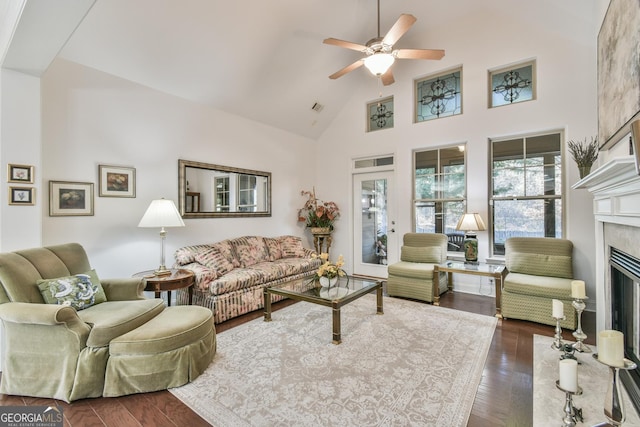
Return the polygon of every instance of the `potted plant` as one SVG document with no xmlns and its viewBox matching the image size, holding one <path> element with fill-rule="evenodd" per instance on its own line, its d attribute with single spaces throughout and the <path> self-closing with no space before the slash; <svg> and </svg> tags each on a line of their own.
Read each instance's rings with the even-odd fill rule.
<svg viewBox="0 0 640 427">
<path fill-rule="evenodd" d="M 335 202 L 324 202 L 315 196 L 315 188 L 311 191 L 301 191 L 301 195 L 307 196 L 307 200 L 303 206 L 298 212 L 298 222 L 305 222 L 306 226 L 311 229 L 312 234 L 329 234 L 333 229 L 333 224 L 340 214 L 339 208 Z"/>
<path fill-rule="evenodd" d="M 569 141 L 567 145 L 568 149 L 577 165 L 579 170 L 580 177 L 581 179 L 590 173 L 591 168 L 598 156 L 598 148 L 597 137 L 592 137 L 591 142 L 587 142 L 586 138 L 582 141 Z"/>
</svg>

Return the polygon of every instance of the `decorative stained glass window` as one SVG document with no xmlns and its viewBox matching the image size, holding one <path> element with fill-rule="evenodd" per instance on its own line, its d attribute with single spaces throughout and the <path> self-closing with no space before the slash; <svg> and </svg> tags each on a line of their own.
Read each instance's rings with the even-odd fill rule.
<svg viewBox="0 0 640 427">
<path fill-rule="evenodd" d="M 497 70 L 489 71 L 490 89 L 491 92 L 489 97 L 490 101 L 489 106 L 491 108 L 535 99 L 535 61 L 523 63 L 507 68 L 502 68 Z"/>
<path fill-rule="evenodd" d="M 367 104 L 367 117 L 368 115 L 367 124 L 367 131 L 369 132 L 377 130 L 392 128 L 394 127 L 394 111 L 393 96 L 375 101 Z"/>
<path fill-rule="evenodd" d="M 462 68 L 437 75 L 415 81 L 416 101 L 416 122 L 420 122 L 450 116 L 462 114 L 461 80 Z"/>
</svg>

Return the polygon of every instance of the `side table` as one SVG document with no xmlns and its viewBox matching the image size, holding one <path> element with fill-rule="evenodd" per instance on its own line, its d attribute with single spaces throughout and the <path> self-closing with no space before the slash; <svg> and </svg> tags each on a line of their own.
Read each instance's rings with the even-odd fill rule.
<svg viewBox="0 0 640 427">
<path fill-rule="evenodd" d="M 171 275 L 156 276 L 153 270 L 144 271 L 134 274 L 133 277 L 139 277 L 144 279 L 145 283 L 145 291 L 155 292 L 155 297 L 160 299 L 161 292 L 166 291 L 168 296 L 168 305 L 171 306 L 171 291 L 184 288 L 188 288 L 188 297 L 189 305 L 192 305 L 193 287 L 195 280 L 195 276 L 192 271 L 184 269 L 171 269 Z"/>
</svg>

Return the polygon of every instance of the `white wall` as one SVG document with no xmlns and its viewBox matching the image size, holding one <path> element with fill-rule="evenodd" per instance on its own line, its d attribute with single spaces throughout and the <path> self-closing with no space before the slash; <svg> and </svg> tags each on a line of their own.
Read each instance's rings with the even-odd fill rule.
<svg viewBox="0 0 640 427">
<path fill-rule="evenodd" d="M 178 201 L 178 159 L 183 159 L 272 172 L 272 216 L 267 218 L 248 218 L 186 219 L 186 227 L 168 229 L 167 244 L 167 265 L 173 263 L 173 253 L 179 246 L 217 241 L 225 238 L 251 234 L 270 236 L 285 234 L 303 235 L 304 231 L 296 222 L 297 209 L 302 201 L 299 190 L 313 186 L 312 141 L 248 120 L 152 90 L 137 84 L 63 60 L 56 60 L 42 78 L 43 182 L 48 194 L 48 180 L 91 182 L 95 184 L 95 216 L 48 217 L 48 195 L 39 205 L 43 215 L 43 245 L 76 241 L 82 243 L 100 277 L 125 277 L 139 271 L 156 268 L 159 264 L 160 250 L 159 230 L 136 227 L 151 200 L 162 197 Z M 136 198 L 116 198 L 98 197 L 98 164 L 136 167 Z"/>
<path fill-rule="evenodd" d="M 566 140 L 590 137 L 597 134 L 596 39 L 599 23 L 596 11 L 585 11 L 578 1 L 552 11 L 538 7 L 535 2 L 521 3 L 517 14 L 510 13 L 509 0 L 493 0 L 504 3 L 504 16 L 473 16 L 462 14 L 446 24 L 450 28 L 435 28 L 426 38 L 429 46 L 445 48 L 446 56 L 440 61 L 398 61 L 394 68 L 395 84 L 384 88 L 363 69 L 350 73 L 344 79 L 370 79 L 370 84 L 354 96 L 317 144 L 317 170 L 321 171 L 326 160 L 335 166 L 334 173 L 318 175 L 316 191 L 320 199 L 337 201 L 344 214 L 336 225 L 337 231 L 331 252 L 345 254 L 347 264 L 353 258 L 351 193 L 350 161 L 354 158 L 393 152 L 396 157 L 396 237 L 400 240 L 404 233 L 412 231 L 412 150 L 467 142 L 467 183 L 468 211 L 479 212 L 484 219 L 488 219 L 489 172 L 488 167 L 488 138 L 552 130 L 564 131 Z M 579 179 L 577 167 L 569 155 L 565 154 L 566 237 L 572 240 L 575 246 L 574 258 L 575 276 L 586 280 L 589 295 L 595 295 L 594 247 L 592 200 L 586 190 L 572 190 L 571 186 Z M 462 64 L 463 115 L 414 124 L 413 79 L 452 68 Z M 487 74 L 490 69 L 532 58 L 537 60 L 537 100 L 491 109 L 487 108 Z M 365 133 L 366 103 L 393 94 L 395 107 L 393 129 Z M 488 232 L 479 232 L 480 259 L 489 256 Z M 575 16 L 573 11 L 581 8 L 583 16 Z"/>
<path fill-rule="evenodd" d="M 41 224 L 42 186 L 40 185 L 42 173 L 40 158 L 41 154 L 40 95 L 40 78 L 2 68 L 0 84 L 0 118 L 0 158 L 1 164 L 0 173 L 5 174 L 2 181 L 6 182 L 7 164 L 14 164 L 34 166 L 34 184 L 18 183 L 9 183 L 0 189 L 0 249 L 4 252 L 26 247 L 35 247 L 41 245 Z M 35 188 L 34 206 L 8 205 L 9 187 L 18 187 Z"/>
</svg>

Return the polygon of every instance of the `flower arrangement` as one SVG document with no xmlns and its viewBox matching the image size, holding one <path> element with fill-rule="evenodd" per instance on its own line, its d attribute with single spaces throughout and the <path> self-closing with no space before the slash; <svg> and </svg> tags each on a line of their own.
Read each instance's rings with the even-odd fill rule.
<svg viewBox="0 0 640 427">
<path fill-rule="evenodd" d="M 317 270 L 314 276 L 314 280 L 319 280 L 320 277 L 326 277 L 330 279 L 338 277 L 342 277 L 346 276 L 346 272 L 342 268 L 344 265 L 344 259 L 342 255 L 340 255 L 335 263 L 332 263 L 329 259 L 328 253 L 322 253 L 319 255 L 315 254 L 312 254 L 312 258 L 320 258 L 323 263 Z"/>
<path fill-rule="evenodd" d="M 316 197 L 315 188 L 311 191 L 301 191 L 302 196 L 307 196 L 308 198 L 303 207 L 298 212 L 298 222 L 306 222 L 306 227 L 326 227 L 332 230 L 334 221 L 339 217 L 340 213 L 338 206 L 335 202 L 324 202 Z"/>
<path fill-rule="evenodd" d="M 590 143 L 587 143 L 587 140 L 581 141 L 574 141 L 572 140 L 567 142 L 568 149 L 579 168 L 580 167 L 589 167 L 593 165 L 598 156 L 598 148 L 597 137 L 592 137 Z"/>
</svg>

